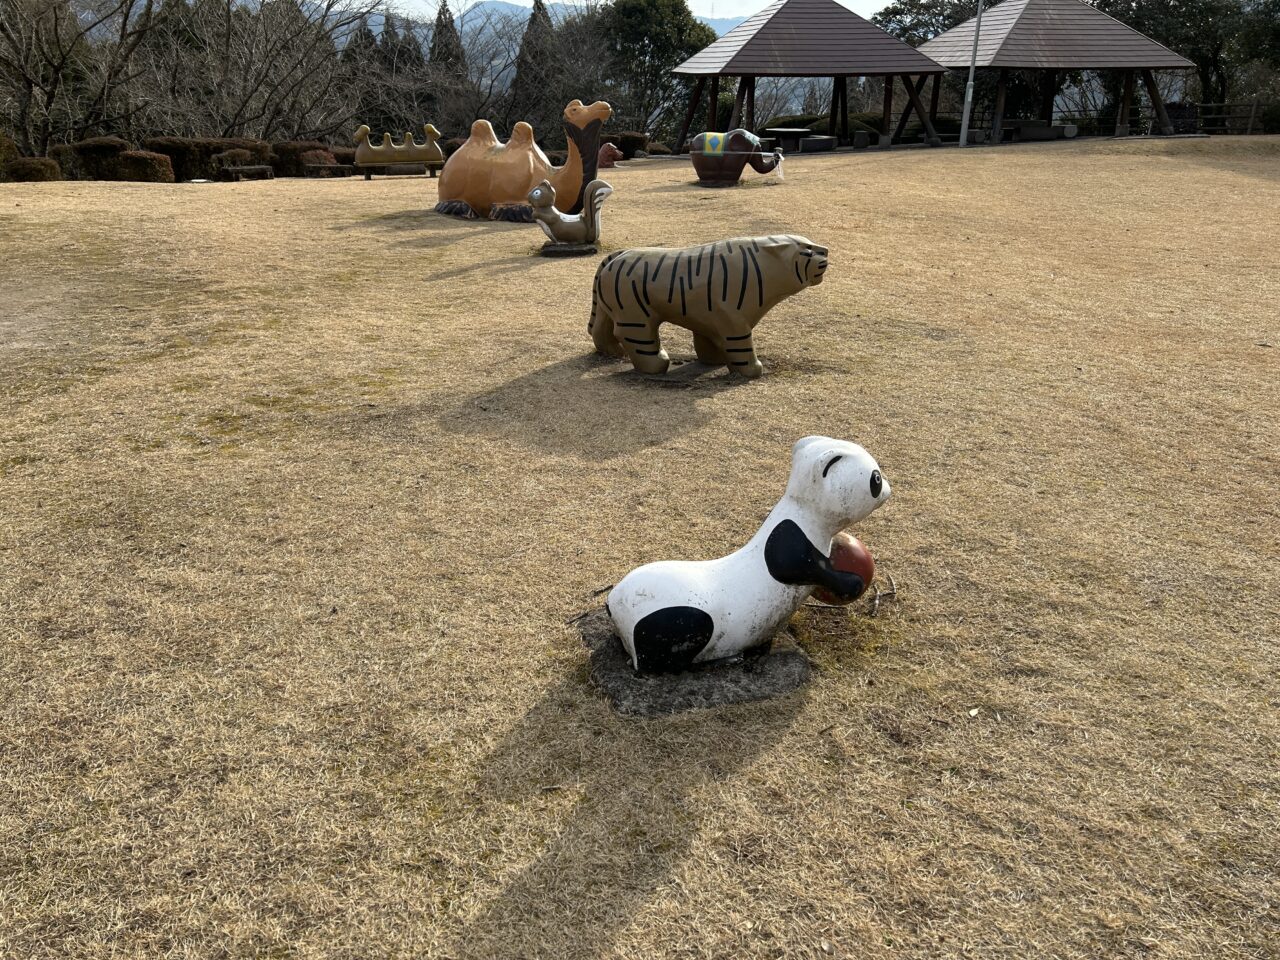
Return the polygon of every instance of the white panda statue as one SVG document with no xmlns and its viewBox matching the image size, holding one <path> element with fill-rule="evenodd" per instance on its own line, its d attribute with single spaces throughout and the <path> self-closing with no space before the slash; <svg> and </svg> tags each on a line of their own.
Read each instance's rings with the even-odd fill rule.
<svg viewBox="0 0 1280 960">
<path fill-rule="evenodd" d="M 732 657 L 768 642 L 818 585 L 843 598 L 856 599 L 867 586 L 858 575 L 834 570 L 829 559 L 832 538 L 845 527 L 868 516 L 890 498 L 891 489 L 874 458 L 858 444 L 819 435 L 801 438 L 793 447 L 791 475 L 785 493 L 753 538 L 741 549 L 723 558 L 706 561 L 660 561 L 635 568 L 612 589 L 605 604 L 636 670 L 644 674 L 677 671 L 695 664 Z"/>
</svg>

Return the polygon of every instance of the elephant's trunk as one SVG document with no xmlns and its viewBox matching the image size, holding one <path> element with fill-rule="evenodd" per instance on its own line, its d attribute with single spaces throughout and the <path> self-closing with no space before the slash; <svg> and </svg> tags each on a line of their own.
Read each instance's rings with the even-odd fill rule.
<svg viewBox="0 0 1280 960">
<path fill-rule="evenodd" d="M 783 156 L 780 150 L 775 150 L 767 159 L 757 150 L 753 150 L 748 159 L 752 169 L 758 173 L 763 174 L 771 172 L 782 162 Z"/>
</svg>

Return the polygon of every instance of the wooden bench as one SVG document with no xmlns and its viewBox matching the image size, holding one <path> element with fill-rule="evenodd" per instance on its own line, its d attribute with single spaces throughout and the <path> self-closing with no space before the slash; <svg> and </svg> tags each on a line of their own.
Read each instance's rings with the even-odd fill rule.
<svg viewBox="0 0 1280 960">
<path fill-rule="evenodd" d="M 219 174 L 222 178 L 231 182 L 238 182 L 244 179 L 274 179 L 274 173 L 272 167 L 268 165 L 240 165 L 223 167 Z"/>
<path fill-rule="evenodd" d="M 421 175 L 421 168 L 425 167 L 427 175 L 431 178 L 435 178 L 443 163 L 421 162 L 399 162 L 373 164 L 369 163 L 357 163 L 356 168 L 363 173 L 366 181 L 371 180 L 373 173 L 377 172 L 386 175 Z"/>
</svg>

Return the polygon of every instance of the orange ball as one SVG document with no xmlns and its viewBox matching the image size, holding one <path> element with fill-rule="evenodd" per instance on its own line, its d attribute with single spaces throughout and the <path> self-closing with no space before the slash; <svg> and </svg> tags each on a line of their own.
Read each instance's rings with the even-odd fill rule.
<svg viewBox="0 0 1280 960">
<path fill-rule="evenodd" d="M 830 559 L 833 567 L 838 571 L 856 574 L 861 577 L 865 585 L 870 586 L 875 574 L 875 563 L 870 551 L 857 537 L 845 532 L 839 532 L 832 540 Z M 850 604 L 856 598 L 839 596 L 819 586 L 812 595 L 819 602 L 836 605 Z"/>
</svg>

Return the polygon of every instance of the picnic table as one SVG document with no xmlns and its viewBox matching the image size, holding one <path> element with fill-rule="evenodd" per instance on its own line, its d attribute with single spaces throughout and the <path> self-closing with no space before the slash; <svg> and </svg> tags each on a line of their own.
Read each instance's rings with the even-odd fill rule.
<svg viewBox="0 0 1280 960">
<path fill-rule="evenodd" d="M 786 152 L 800 152 L 800 138 L 812 136 L 813 132 L 807 128 L 768 128 L 764 132 L 769 135 L 775 137 L 779 142 L 780 147 Z"/>
</svg>

